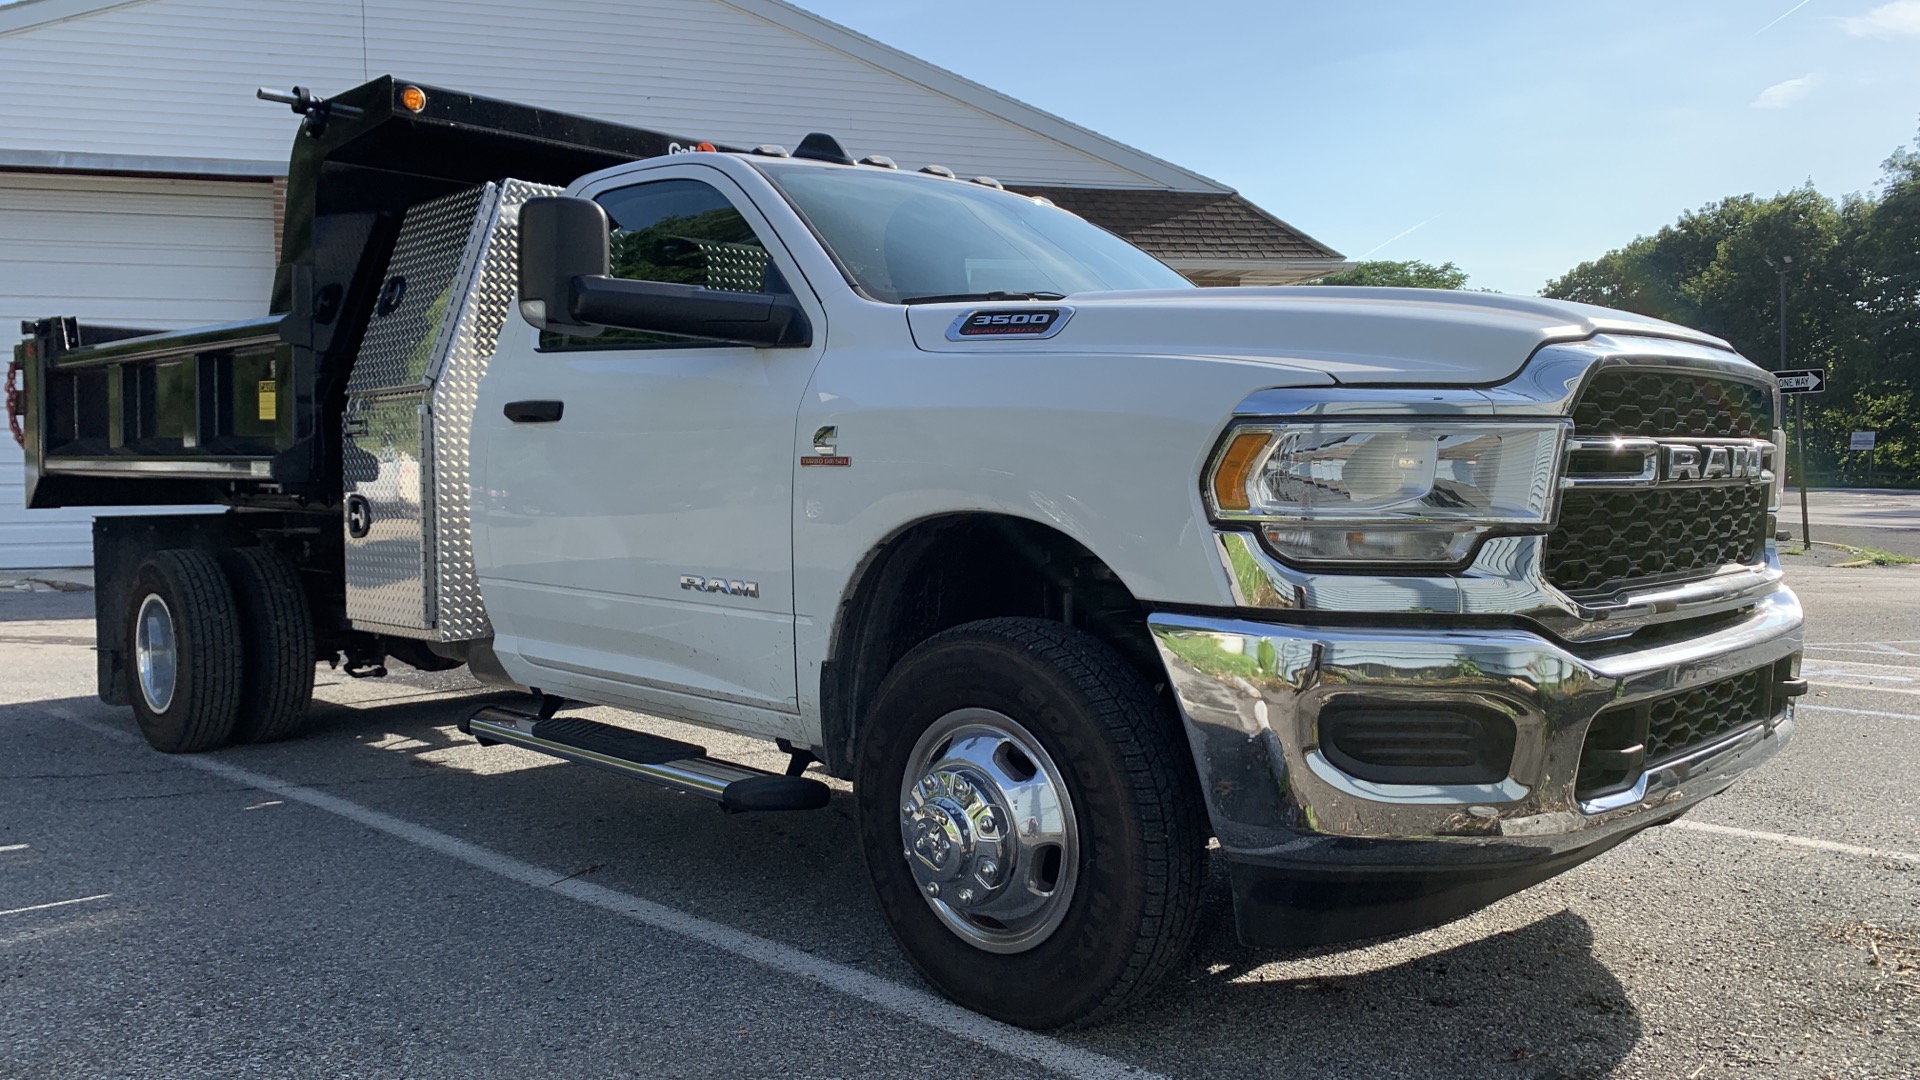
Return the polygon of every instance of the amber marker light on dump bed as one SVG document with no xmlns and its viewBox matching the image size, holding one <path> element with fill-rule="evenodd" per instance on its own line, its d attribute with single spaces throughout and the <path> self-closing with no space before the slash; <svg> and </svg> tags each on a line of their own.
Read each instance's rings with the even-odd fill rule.
<svg viewBox="0 0 1920 1080">
<path fill-rule="evenodd" d="M 1235 436 L 1222 454 L 1212 480 L 1215 505 L 1221 509 L 1246 511 L 1251 506 L 1247 488 L 1248 480 L 1258 456 L 1268 443 L 1270 433 L 1262 432 L 1243 432 Z"/>
<path fill-rule="evenodd" d="M 405 86 L 400 93 L 400 102 L 404 108 L 411 112 L 418 113 L 424 110 L 426 103 L 426 96 L 423 90 L 416 86 Z"/>
</svg>

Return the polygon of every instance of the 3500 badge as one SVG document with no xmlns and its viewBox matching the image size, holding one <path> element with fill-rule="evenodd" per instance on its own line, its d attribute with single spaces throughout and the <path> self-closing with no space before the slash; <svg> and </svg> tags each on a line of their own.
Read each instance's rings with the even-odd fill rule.
<svg viewBox="0 0 1920 1080">
<path fill-rule="evenodd" d="M 950 341 L 981 337 L 1009 337 L 1042 338 L 1050 337 L 1062 328 L 1072 313 L 1072 308 L 1051 307 L 1011 309 L 975 310 L 962 315 L 950 328 L 947 335 Z"/>
</svg>

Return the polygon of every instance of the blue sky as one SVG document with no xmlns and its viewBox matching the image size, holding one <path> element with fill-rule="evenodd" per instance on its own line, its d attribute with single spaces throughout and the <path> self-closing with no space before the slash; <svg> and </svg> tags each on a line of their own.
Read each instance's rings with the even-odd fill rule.
<svg viewBox="0 0 1920 1080">
<path fill-rule="evenodd" d="M 1747 192 L 1769 194 L 1810 181 L 1829 195 L 1869 189 L 1880 179 L 1880 162 L 1920 131 L 1920 0 L 1688 0 L 1307 2 L 1246 0 L 797 0 L 814 12 L 1058 115 L 1222 181 L 1351 258 L 1454 260 L 1471 273 L 1474 286 L 1531 294 L 1553 277 L 1711 200 Z"/>
</svg>

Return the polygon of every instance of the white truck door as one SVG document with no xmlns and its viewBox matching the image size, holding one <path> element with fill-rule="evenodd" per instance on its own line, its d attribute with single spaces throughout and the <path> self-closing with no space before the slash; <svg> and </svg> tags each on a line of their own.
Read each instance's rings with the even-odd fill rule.
<svg viewBox="0 0 1920 1080">
<path fill-rule="evenodd" d="M 791 734 L 781 715 L 797 713 L 791 523 L 797 407 L 825 340 L 824 314 L 772 230 L 736 185 L 711 167 L 690 164 L 647 170 L 646 179 L 590 192 L 613 221 L 612 272 L 617 276 L 735 290 L 798 293 L 813 328 L 809 347 L 760 349 L 611 329 L 594 338 L 531 333 L 496 357 L 480 391 L 475 435 L 484 467 L 481 579 L 501 661 L 517 680 L 553 693 L 695 717 L 725 716 L 731 726 Z"/>
</svg>

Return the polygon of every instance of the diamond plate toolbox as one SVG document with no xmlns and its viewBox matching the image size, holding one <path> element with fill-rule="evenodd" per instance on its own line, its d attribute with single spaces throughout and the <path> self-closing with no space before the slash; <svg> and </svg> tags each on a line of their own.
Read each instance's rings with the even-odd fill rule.
<svg viewBox="0 0 1920 1080">
<path fill-rule="evenodd" d="M 474 568 L 470 505 L 470 434 L 477 390 L 516 300 L 518 208 L 529 198 L 558 193 L 556 188 L 507 179 L 417 205 L 406 214 L 348 383 L 343 470 L 346 497 L 346 612 L 356 629 L 433 641 L 471 640 L 492 635 Z"/>
</svg>

